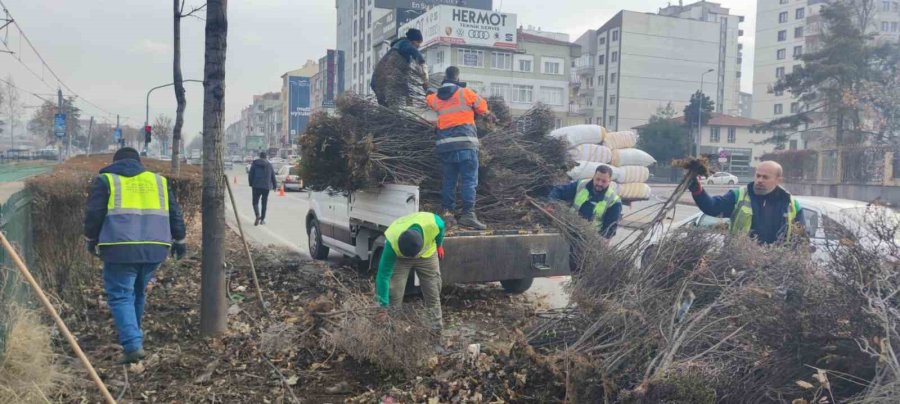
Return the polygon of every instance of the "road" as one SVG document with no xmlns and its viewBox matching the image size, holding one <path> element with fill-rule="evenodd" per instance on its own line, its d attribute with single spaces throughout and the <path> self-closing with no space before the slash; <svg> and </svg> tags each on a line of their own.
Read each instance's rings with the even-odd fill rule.
<svg viewBox="0 0 900 404">
<path fill-rule="evenodd" d="M 307 235 L 304 226 L 304 216 L 309 209 L 307 192 L 288 192 L 283 196 L 278 196 L 277 191 L 270 194 L 266 221 L 265 225 L 253 226 L 254 216 L 251 200 L 252 196 L 251 189 L 247 184 L 247 176 L 242 167 L 237 167 L 228 173 L 245 233 L 250 240 L 263 245 L 274 245 L 291 249 L 309 258 Z M 674 190 L 674 186 L 665 184 L 652 184 L 653 198 L 649 201 L 640 202 L 624 208 L 623 215 L 629 227 L 621 226 L 613 243 L 621 241 L 636 231 L 629 226 L 644 223 L 656 214 L 662 201 L 668 198 Z M 569 277 L 537 278 L 527 294 L 543 302 L 551 308 L 563 307 L 568 304 L 568 297 L 563 288 Z M 677 222 L 699 212 L 687 195 L 668 218 Z M 226 218 L 230 226 L 235 227 L 235 222 L 230 203 L 226 203 Z M 709 186 L 709 193 L 716 195 L 725 192 L 729 187 Z M 340 254 L 332 253 L 328 261 L 338 262 L 341 258 Z"/>
</svg>

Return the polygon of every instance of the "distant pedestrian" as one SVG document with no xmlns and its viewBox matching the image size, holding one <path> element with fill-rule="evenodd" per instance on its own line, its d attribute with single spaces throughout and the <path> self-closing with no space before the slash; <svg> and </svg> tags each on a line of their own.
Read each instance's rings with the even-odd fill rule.
<svg viewBox="0 0 900 404">
<path fill-rule="evenodd" d="M 112 164 L 100 170 L 100 175 L 94 179 L 85 210 L 84 232 L 87 251 L 103 260 L 103 280 L 108 302 L 124 353 L 119 363 L 133 363 L 144 359 L 142 323 L 147 285 L 153 273 L 171 252 L 178 260 L 186 254 L 185 235 L 186 231 L 182 213 L 166 177 L 146 170 L 141 163 L 139 154 L 134 148 L 126 147 L 115 152 Z"/>
<path fill-rule="evenodd" d="M 274 170 L 271 164 L 268 160 L 265 152 L 259 152 L 259 159 L 252 162 L 248 175 L 248 182 L 252 189 L 252 201 L 256 219 L 254 225 L 265 224 L 266 211 L 269 192 L 276 189 L 277 183 Z M 261 208 L 259 205 L 261 200 Z"/>
</svg>

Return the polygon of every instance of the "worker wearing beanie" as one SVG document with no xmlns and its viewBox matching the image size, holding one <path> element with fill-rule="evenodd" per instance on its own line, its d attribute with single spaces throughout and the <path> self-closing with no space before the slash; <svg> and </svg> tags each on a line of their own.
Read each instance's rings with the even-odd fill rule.
<svg viewBox="0 0 900 404">
<path fill-rule="evenodd" d="M 440 300 L 440 294 L 442 283 L 439 262 L 444 256 L 443 242 L 445 229 L 444 221 L 438 215 L 428 212 L 418 212 L 396 219 L 384 233 L 386 241 L 379 263 L 376 279 L 376 299 L 382 307 L 399 307 L 402 303 L 410 271 L 414 270 L 420 281 L 425 304 L 428 312 L 430 325 L 435 332 L 439 333 L 443 327 Z"/>
<path fill-rule="evenodd" d="M 383 83 L 377 83 L 376 80 L 381 69 L 395 69 L 389 62 L 392 53 L 396 53 L 404 57 L 407 64 L 415 63 L 415 72 L 420 76 L 423 81 L 423 90 L 427 90 L 428 76 L 424 57 L 419 50 L 423 41 L 423 34 L 417 29 L 412 28 L 408 30 L 405 37 L 397 39 L 391 42 L 389 50 L 379 61 L 376 65 L 370 81 L 370 87 L 377 96 L 379 104 L 383 106 L 392 106 L 391 101 L 382 94 L 379 93 L 379 85 L 385 84 L 389 87 L 393 84 L 399 84 L 399 80 L 395 83 L 393 77 L 391 82 Z"/>
<path fill-rule="evenodd" d="M 169 182 L 165 177 L 145 169 L 140 160 L 139 152 L 126 146 L 115 153 L 112 164 L 100 170 L 100 175 L 94 179 L 85 209 L 84 230 L 86 248 L 90 254 L 100 257 L 103 262 L 103 280 L 109 306 L 124 353 L 120 363 L 138 362 L 146 355 L 143 349 L 142 315 L 144 311 L 146 287 L 154 272 L 170 253 L 180 260 L 186 253 L 185 237 L 186 231 L 181 209 L 178 204 Z"/>
</svg>

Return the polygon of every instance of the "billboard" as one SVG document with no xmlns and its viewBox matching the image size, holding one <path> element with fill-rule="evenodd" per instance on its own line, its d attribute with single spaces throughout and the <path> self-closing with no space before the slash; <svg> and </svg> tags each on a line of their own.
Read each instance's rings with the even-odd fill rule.
<svg viewBox="0 0 900 404">
<path fill-rule="evenodd" d="M 492 10 L 492 0 L 375 0 L 375 7 L 379 8 L 396 9 L 400 8 L 404 9 L 425 10 L 432 6 L 447 5 L 471 8 L 475 9 Z"/>
<path fill-rule="evenodd" d="M 310 77 L 289 76 L 288 79 L 289 90 L 288 95 L 289 143 L 293 144 L 299 135 L 303 133 L 308 123 L 311 112 Z"/>
<path fill-rule="evenodd" d="M 256 152 L 265 150 L 268 147 L 265 136 L 245 136 L 245 151 L 250 152 Z"/>
<path fill-rule="evenodd" d="M 435 44 L 466 45 L 513 49 L 517 48 L 517 19 L 515 14 L 449 6 L 438 6 L 428 11 L 424 14 L 400 27 L 398 33 L 404 33 L 410 28 L 416 28 L 422 31 L 424 39 L 422 48 Z"/>
</svg>

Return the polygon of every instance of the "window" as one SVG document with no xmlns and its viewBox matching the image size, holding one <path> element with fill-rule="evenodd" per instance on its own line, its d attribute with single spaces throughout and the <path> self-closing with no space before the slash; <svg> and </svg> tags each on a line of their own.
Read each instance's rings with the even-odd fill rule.
<svg viewBox="0 0 900 404">
<path fill-rule="evenodd" d="M 608 126 L 611 128 L 615 128 L 616 126 L 616 117 L 614 116 L 609 116 L 608 121 Z"/>
<path fill-rule="evenodd" d="M 720 128 L 716 127 L 711 127 L 710 130 L 710 142 L 712 143 L 716 143 L 720 142 Z"/>
<path fill-rule="evenodd" d="M 600 39 L 599 37 L 599 44 L 601 45 L 605 45 L 606 41 L 606 38 L 605 37 L 601 37 Z"/>
<path fill-rule="evenodd" d="M 619 31 L 617 30 L 613 31 L 612 32 L 612 36 L 611 41 L 613 42 L 618 41 L 619 37 Z"/>
<path fill-rule="evenodd" d="M 898 22 L 891 22 L 891 32 L 898 32 Z M 896 4 L 898 3 L 893 3 Z"/>
<path fill-rule="evenodd" d="M 492 59 L 491 68 L 501 70 L 512 70 L 512 54 L 504 52 L 492 52 Z"/>
<path fill-rule="evenodd" d="M 779 23 L 784 23 L 788 22 L 788 12 L 786 11 L 784 12 L 779 13 L 778 19 Z"/>
<path fill-rule="evenodd" d="M 783 105 L 779 103 L 774 105 L 774 113 L 775 115 L 779 115 L 783 113 Z"/>
<path fill-rule="evenodd" d="M 438 52 L 437 51 L 435 60 L 437 65 L 442 65 L 444 62 L 444 51 L 442 50 Z"/>
<path fill-rule="evenodd" d="M 787 39 L 787 31 L 785 30 L 780 30 L 782 31 L 778 31 L 777 36 L 779 42 L 784 41 Z"/>
<path fill-rule="evenodd" d="M 736 143 L 736 128 L 732 127 L 728 127 L 727 143 Z"/>
<path fill-rule="evenodd" d="M 505 100 L 511 100 L 511 88 L 509 84 L 492 83 L 491 86 L 490 96 L 496 96 L 501 97 Z"/>
<path fill-rule="evenodd" d="M 518 65 L 517 67 L 518 71 L 523 72 L 532 72 L 533 70 L 533 66 L 532 68 L 533 60 L 521 59 L 519 60 L 518 61 Z"/>
<path fill-rule="evenodd" d="M 548 105 L 561 106 L 563 105 L 563 89 L 554 87 L 541 87 L 541 96 L 540 101 Z"/>
<path fill-rule="evenodd" d="M 616 104 L 617 100 L 617 96 L 615 95 L 610 95 L 610 104 Z"/>
<path fill-rule="evenodd" d="M 600 65 L 604 65 L 605 63 L 605 55 L 600 55 L 598 60 L 598 64 Z"/>
<path fill-rule="evenodd" d="M 792 102 L 790 106 L 790 113 L 795 114 L 799 112 L 799 103 L 797 102 Z"/>
<path fill-rule="evenodd" d="M 891 3 L 890 1 L 882 1 L 882 11 L 890 11 Z"/>
<path fill-rule="evenodd" d="M 616 83 L 617 75 L 616 73 L 611 73 L 610 76 L 610 83 Z"/>
<path fill-rule="evenodd" d="M 884 32 L 889 32 L 890 26 L 889 22 L 882 22 L 881 26 L 881 30 Z"/>
<path fill-rule="evenodd" d="M 367 14 L 367 27 L 370 27 L 371 29 L 372 21 L 372 12 L 370 9 Z"/>
<path fill-rule="evenodd" d="M 474 91 L 479 94 L 483 94 L 485 93 L 484 88 L 484 83 L 479 81 L 467 81 L 466 83 L 468 88 Z"/>
<path fill-rule="evenodd" d="M 801 57 L 803 52 L 802 51 L 803 47 L 801 46 L 795 46 L 793 49 L 793 58 L 796 59 L 800 58 Z"/>
<path fill-rule="evenodd" d="M 786 49 L 782 48 L 777 50 L 776 55 L 777 60 L 782 60 L 786 58 Z"/>
<path fill-rule="evenodd" d="M 533 87 L 524 85 L 514 85 L 512 89 L 512 102 L 521 103 L 527 103 L 529 104 L 533 102 Z"/>
<path fill-rule="evenodd" d="M 776 72 L 775 74 L 777 79 L 783 78 L 785 75 L 785 68 L 783 67 L 778 67 L 776 68 Z"/>
<path fill-rule="evenodd" d="M 484 67 L 484 52 L 479 50 L 463 49 L 459 49 L 458 58 L 459 56 L 459 64 L 463 66 L 470 67 Z"/>
<path fill-rule="evenodd" d="M 805 18 L 805 8 L 797 8 L 795 11 L 795 19 L 799 20 Z"/>
<path fill-rule="evenodd" d="M 606 85 L 605 84 L 605 76 L 603 75 L 599 75 L 598 78 L 598 84 L 602 86 Z"/>
<path fill-rule="evenodd" d="M 804 36 L 804 28 L 803 26 L 799 26 L 794 29 L 794 38 L 799 38 Z"/>
<path fill-rule="evenodd" d="M 613 52 L 611 53 L 611 57 L 610 59 L 611 63 L 614 63 L 618 61 L 618 52 Z"/>
<path fill-rule="evenodd" d="M 792 150 L 796 150 L 797 148 L 797 140 L 790 140 L 790 144 L 789 149 Z"/>
<path fill-rule="evenodd" d="M 543 58 L 543 69 L 542 73 L 547 74 L 561 75 L 564 74 L 563 65 L 563 59 L 547 58 Z"/>
</svg>

